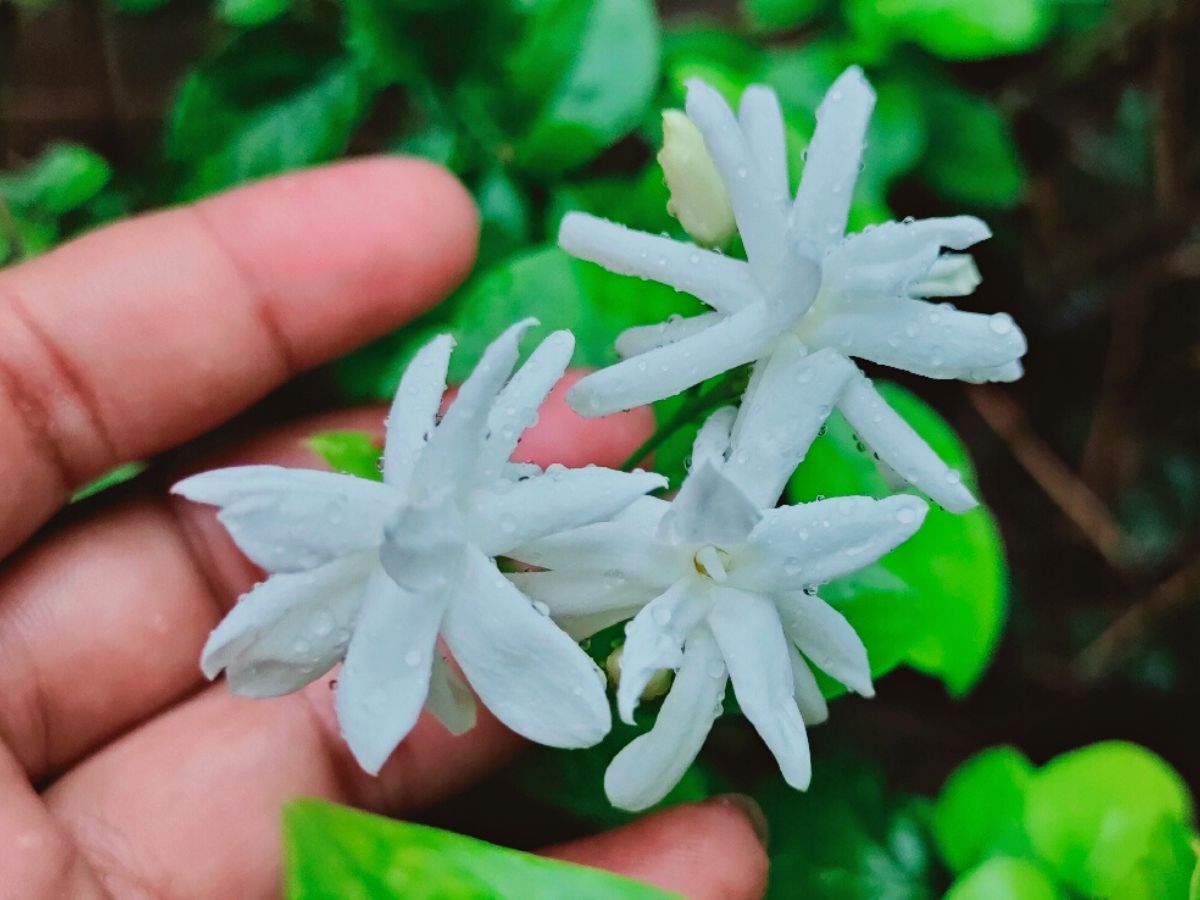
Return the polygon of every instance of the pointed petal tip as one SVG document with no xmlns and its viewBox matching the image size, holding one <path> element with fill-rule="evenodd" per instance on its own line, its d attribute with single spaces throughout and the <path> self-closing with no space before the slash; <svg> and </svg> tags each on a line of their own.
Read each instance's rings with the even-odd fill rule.
<svg viewBox="0 0 1200 900">
<path fill-rule="evenodd" d="M 567 391 L 566 398 L 567 404 L 578 414 L 584 417 L 591 418 L 602 416 L 614 411 L 604 408 L 589 382 L 593 375 L 588 375 L 581 379 Z"/>
</svg>

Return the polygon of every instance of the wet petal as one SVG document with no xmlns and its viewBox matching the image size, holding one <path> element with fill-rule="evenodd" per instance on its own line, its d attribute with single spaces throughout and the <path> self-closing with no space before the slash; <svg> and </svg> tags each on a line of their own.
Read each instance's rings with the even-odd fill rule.
<svg viewBox="0 0 1200 900">
<path fill-rule="evenodd" d="M 775 757 L 787 784 L 802 790 L 807 788 L 811 779 L 811 759 L 805 726 L 793 695 L 794 679 L 786 639 L 773 603 L 760 595 L 721 588 L 708 620 L 729 671 L 738 703 L 746 717 L 754 726 Z"/>
<path fill-rule="evenodd" d="M 691 468 L 695 468 L 707 461 L 720 468 L 725 465 L 727 454 L 730 448 L 730 436 L 738 410 L 734 407 L 730 406 L 719 409 L 710 415 L 701 426 L 693 443 Z"/>
<path fill-rule="evenodd" d="M 810 667 L 790 640 L 788 648 L 792 666 L 794 691 L 794 696 L 803 721 L 809 727 L 822 723 L 828 719 L 829 713 L 827 703 Z"/>
<path fill-rule="evenodd" d="M 960 473 L 948 467 L 931 448 L 887 403 L 869 380 L 860 374 L 848 384 L 840 403 L 840 409 L 861 440 L 903 479 L 925 493 L 938 504 L 953 512 L 964 512 L 976 506 L 977 502 L 962 480 Z"/>
<path fill-rule="evenodd" d="M 232 692 L 249 697 L 279 696 L 295 691 L 324 674 L 343 657 L 357 618 L 368 576 L 379 567 L 371 555 L 339 560 L 305 573 L 273 575 L 242 597 L 209 637 L 201 657 L 201 667 L 210 680 L 225 669 Z"/>
<path fill-rule="evenodd" d="M 862 641 L 845 617 L 818 596 L 800 591 L 783 594 L 777 602 L 778 615 L 787 636 L 820 669 L 855 692 L 865 697 L 874 696 L 867 651 Z"/>
<path fill-rule="evenodd" d="M 788 177 L 784 122 L 778 98 L 772 89 L 763 85 L 750 85 L 742 94 L 739 106 L 739 123 L 751 152 L 758 163 L 759 172 L 769 197 L 782 206 L 787 203 L 790 193 Z"/>
<path fill-rule="evenodd" d="M 475 693 L 497 718 L 516 733 L 547 746 L 570 748 L 592 746 L 608 732 L 612 721 L 601 672 L 580 647 L 514 587 L 485 556 L 472 548 L 465 554 L 462 582 L 447 610 L 444 629 L 445 640 Z"/>
<path fill-rule="evenodd" d="M 803 245 L 819 250 L 829 247 L 844 235 L 853 194 L 863 153 L 866 132 L 875 100 L 874 92 L 857 66 L 851 66 L 837 79 L 826 94 L 817 111 L 817 125 L 806 158 L 792 214 L 793 227 Z"/>
<path fill-rule="evenodd" d="M 604 777 L 605 790 L 613 806 L 632 811 L 640 811 L 658 802 L 676 785 L 698 754 L 720 710 L 727 681 L 726 669 L 715 641 L 707 629 L 702 627 L 693 632 L 684 650 L 683 660 L 651 730 L 633 740 L 614 757 Z"/>
<path fill-rule="evenodd" d="M 658 527 L 660 539 L 679 544 L 709 543 L 724 546 L 740 544 L 744 541 L 761 518 L 758 506 L 752 502 L 738 486 L 721 472 L 711 460 L 706 460 L 692 468 Z"/>
<path fill-rule="evenodd" d="M 720 312 L 733 313 L 760 299 L 746 263 L 682 241 L 638 231 L 586 213 L 573 212 L 566 215 L 560 225 L 559 244 L 567 252 L 576 257 L 597 263 L 612 272 L 653 280 L 694 296 Z"/>
<path fill-rule="evenodd" d="M 438 632 L 445 612 L 445 597 L 418 595 L 402 590 L 381 570 L 374 573 L 365 596 L 362 612 L 337 682 L 336 707 L 340 729 L 361 768 L 376 775 L 394 749 L 413 727 L 427 698 Z"/>
<path fill-rule="evenodd" d="M 561 571 L 517 572 L 506 575 L 516 587 L 536 604 L 542 604 L 555 620 L 583 617 L 591 614 L 642 607 L 661 591 L 662 586 L 633 579 L 615 577 L 592 571 L 586 572 L 569 569 Z"/>
<path fill-rule="evenodd" d="M 684 318 L 672 318 L 662 323 L 643 326 L 634 326 L 625 330 L 618 335 L 616 342 L 617 353 L 623 358 L 633 357 L 649 351 L 690 337 L 721 321 L 723 315 L 715 311 Z"/>
<path fill-rule="evenodd" d="M 425 707 L 451 734 L 460 735 L 472 729 L 476 723 L 477 711 L 474 695 L 467 684 L 449 662 L 436 652 L 433 657 L 430 682 Z"/>
<path fill-rule="evenodd" d="M 543 474 L 516 482 L 501 482 L 475 493 L 470 502 L 468 526 L 475 542 L 489 556 L 508 555 L 509 551 L 548 536 L 610 518 L 650 491 L 664 487 L 668 484 L 664 476 L 648 472 L 627 473 L 601 467 L 590 466 L 582 469 L 552 468 Z"/>
<path fill-rule="evenodd" d="M 675 583 L 664 593 L 650 601 L 632 620 L 626 630 L 626 639 L 620 661 L 620 681 L 617 692 L 618 711 L 624 721 L 633 725 L 634 711 L 647 684 L 656 672 L 663 669 L 677 669 L 681 664 L 684 643 L 708 610 L 709 591 L 698 578 L 690 577 Z"/>
<path fill-rule="evenodd" d="M 586 376 L 568 392 L 568 402 L 580 414 L 593 417 L 643 405 L 671 396 L 710 378 L 763 356 L 779 333 L 778 313 L 762 303 L 756 303 L 715 323 L 697 334 L 647 352 Z"/>
<path fill-rule="evenodd" d="M 385 523 L 400 505 L 402 496 L 390 486 L 342 474 L 264 465 L 219 469 L 191 477 L 173 486 L 172 492 L 197 502 L 221 507 L 218 517 L 240 549 L 258 566 L 274 573 L 309 570 L 341 557 L 376 548 L 382 542 Z"/>
<path fill-rule="evenodd" d="M 760 508 L 774 505 L 791 475 L 805 456 L 836 403 L 847 382 L 857 371 L 849 361 L 827 348 L 809 356 L 795 335 L 787 335 L 779 343 L 769 359 L 759 363 L 754 390 L 742 404 L 734 428 L 733 445 L 725 471 Z"/>
<path fill-rule="evenodd" d="M 481 478 L 487 482 L 498 478 L 524 432 L 536 422 L 538 410 L 550 391 L 561 378 L 569 364 L 575 345 L 574 336 L 568 331 L 562 330 L 553 333 L 540 343 L 528 359 L 499 393 L 487 419 L 487 435 L 480 461 Z"/>
<path fill-rule="evenodd" d="M 972 256 L 968 254 L 944 254 L 938 258 L 923 278 L 909 286 L 909 295 L 915 297 L 947 297 L 970 295 L 981 282 L 982 278 Z"/>
<path fill-rule="evenodd" d="M 388 416 L 385 446 L 382 462 L 384 480 L 400 489 L 406 484 L 435 426 L 436 418 L 446 387 L 446 375 L 455 340 L 449 335 L 440 335 L 420 349 L 406 368 L 399 385 Z"/>
<path fill-rule="evenodd" d="M 754 584 L 762 590 L 820 584 L 870 565 L 908 538 L 920 527 L 928 508 L 923 499 L 909 495 L 898 495 L 879 500 L 863 497 L 842 497 L 768 510 L 750 537 L 739 571 L 746 584 Z"/>
</svg>

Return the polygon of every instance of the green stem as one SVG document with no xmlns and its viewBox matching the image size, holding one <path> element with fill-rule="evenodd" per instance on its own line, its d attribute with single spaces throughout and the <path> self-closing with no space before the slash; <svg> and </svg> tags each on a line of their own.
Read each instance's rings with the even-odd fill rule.
<svg viewBox="0 0 1200 900">
<path fill-rule="evenodd" d="M 621 467 L 623 471 L 630 471 L 648 456 L 657 450 L 670 438 L 684 427 L 698 419 L 703 414 L 720 406 L 737 395 L 741 387 L 737 379 L 727 376 L 708 391 L 696 394 L 676 411 L 674 415 L 628 457 Z"/>
</svg>

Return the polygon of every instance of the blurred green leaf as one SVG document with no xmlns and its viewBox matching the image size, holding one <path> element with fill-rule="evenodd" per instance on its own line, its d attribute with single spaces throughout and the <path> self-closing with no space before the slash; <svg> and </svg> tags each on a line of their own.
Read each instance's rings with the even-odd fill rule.
<svg viewBox="0 0 1200 900">
<path fill-rule="evenodd" d="M 785 30 L 803 25 L 819 13 L 826 4 L 826 0 L 741 0 L 745 15 L 753 27 L 766 31 Z"/>
<path fill-rule="evenodd" d="M 238 27 L 256 27 L 267 23 L 279 17 L 291 7 L 292 0 L 218 0 L 217 13 L 225 22 Z"/>
<path fill-rule="evenodd" d="M 996 525 L 987 510 L 982 507 L 960 516 L 933 507 L 919 532 L 881 561 L 883 568 L 912 590 L 902 608 L 922 625 L 918 632 L 871 626 L 869 617 L 859 616 L 854 625 L 879 634 L 876 645 L 866 642 L 875 669 L 877 658 L 899 658 L 922 671 L 940 678 L 954 695 L 966 693 L 980 677 L 991 658 L 1004 623 L 1007 593 L 1007 571 Z M 843 418 L 837 412 L 828 420 L 825 434 L 816 441 L 789 484 L 789 502 L 807 502 L 824 495 L 835 496 L 862 494 L 881 498 L 895 493 Z M 959 470 L 968 485 L 975 479 L 965 448 L 941 416 L 912 393 L 892 384 L 877 385 L 887 400 L 948 465 Z M 881 602 L 877 615 L 897 615 Z"/>
<path fill-rule="evenodd" d="M 669 196 L 660 165 L 651 162 L 636 176 L 612 176 L 566 182 L 554 188 L 549 199 L 546 218 L 546 232 L 552 238 L 556 236 L 562 217 L 570 211 L 581 211 L 620 222 L 628 227 L 654 233 L 673 232 L 681 234 L 677 224 L 666 208 Z"/>
<path fill-rule="evenodd" d="M 149 13 L 165 6 L 172 0 L 110 0 L 116 10 L 121 12 L 135 15 Z"/>
<path fill-rule="evenodd" d="M 1066 900 L 1066 896 L 1049 876 L 1035 863 L 1025 859 L 998 856 L 987 860 L 975 868 L 965 873 L 955 881 L 946 894 L 944 900 Z"/>
<path fill-rule="evenodd" d="M 983 207 L 1009 208 L 1019 201 L 1023 189 L 1024 173 L 1008 123 L 997 108 L 989 101 L 961 90 L 943 78 L 926 77 L 918 85 L 929 129 L 928 148 L 919 168 L 920 176 L 947 200 Z"/>
<path fill-rule="evenodd" d="M 486 266 L 528 245 L 530 241 L 531 229 L 529 201 L 519 184 L 499 167 L 494 167 L 481 178 L 474 191 L 476 202 L 480 212 L 481 226 L 480 247 L 476 266 Z"/>
<path fill-rule="evenodd" d="M 344 55 L 329 35 L 318 30 L 284 25 L 273 25 L 241 34 L 214 57 L 197 68 L 184 80 L 170 119 L 167 138 L 167 155 L 183 172 L 180 198 L 194 198 L 239 182 L 329 160 L 341 154 L 366 111 L 371 95 L 355 62 Z"/>
<path fill-rule="evenodd" d="M 22 169 L 0 175 L 0 195 L 9 207 L 35 211 L 48 216 L 60 216 L 81 207 L 99 193 L 112 178 L 112 170 L 104 159 L 84 146 L 59 142 L 47 148 L 40 157 Z"/>
<path fill-rule="evenodd" d="M 408 900 L 481 900 L 497 898 L 520 900 L 557 900 L 564 897 L 584 897 L 594 900 L 649 900 L 671 896 L 658 889 L 599 870 L 535 856 L 433 828 L 393 820 L 313 800 L 299 800 L 284 809 L 287 897 L 293 900 L 376 900 L 383 897 L 402 897 Z"/>
<path fill-rule="evenodd" d="M 1032 852 L 1022 824 L 1026 790 L 1035 769 L 1024 755 L 1013 747 L 1001 746 L 983 751 L 958 767 L 950 776 L 936 800 L 933 812 L 932 829 L 939 852 L 953 872 L 961 873 L 994 856 L 1028 857 Z M 1003 874 L 998 872 L 974 879 L 974 891 L 982 884 L 991 884 Z"/>
<path fill-rule="evenodd" d="M 769 900 L 816 897 L 825 900 L 923 900 L 934 897 L 923 803 L 888 793 L 879 770 L 849 758 L 816 758 L 812 786 L 807 792 L 794 791 L 773 778 L 755 793 L 771 825 Z"/>
<path fill-rule="evenodd" d="M 1116 893 L 1117 887 L 1156 878 L 1162 883 L 1186 883 L 1194 867 L 1194 858 L 1182 876 L 1177 852 L 1161 853 L 1163 840 L 1179 842 L 1171 836 L 1170 822 L 1183 827 L 1192 821 L 1193 801 L 1184 780 L 1159 757 L 1139 745 L 1114 741 L 1092 745 L 1057 757 L 1035 774 L 1027 789 L 1024 824 L 1036 852 L 1053 867 L 1058 877 L 1075 889 L 1091 896 L 1134 896 Z M 1157 896 L 1183 896 L 1164 893 Z"/>
<path fill-rule="evenodd" d="M 329 431 L 315 434 L 305 443 L 326 462 L 333 471 L 347 474 L 373 481 L 382 481 L 380 465 L 382 449 L 373 436 L 361 431 Z"/>
<path fill-rule="evenodd" d="M 909 40 L 938 56 L 953 60 L 973 60 L 1035 50 L 1048 37 L 1052 21 L 1052 6 L 1048 0 L 873 0 L 850 0 L 846 5 L 847 17 L 858 32 L 872 38 L 881 36 L 892 42 Z"/>
</svg>

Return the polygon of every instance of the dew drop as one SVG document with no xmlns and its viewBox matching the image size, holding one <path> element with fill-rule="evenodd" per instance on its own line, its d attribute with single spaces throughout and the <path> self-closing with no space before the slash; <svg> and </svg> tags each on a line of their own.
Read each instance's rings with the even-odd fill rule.
<svg viewBox="0 0 1200 900">
<path fill-rule="evenodd" d="M 895 518 L 901 524 L 910 524 L 915 521 L 916 515 L 915 511 L 909 507 L 903 507 L 897 511 Z"/>
<path fill-rule="evenodd" d="M 1004 335 L 1009 333 L 1012 329 L 1014 324 L 1011 316 L 1005 313 L 997 313 L 989 317 L 989 326 L 992 332 L 998 335 Z"/>
<path fill-rule="evenodd" d="M 421 661 L 421 655 L 420 651 L 416 649 L 411 649 L 405 655 L 404 660 L 406 664 L 411 667 L 417 666 Z"/>
</svg>

